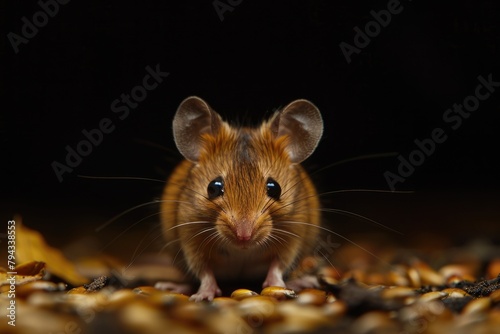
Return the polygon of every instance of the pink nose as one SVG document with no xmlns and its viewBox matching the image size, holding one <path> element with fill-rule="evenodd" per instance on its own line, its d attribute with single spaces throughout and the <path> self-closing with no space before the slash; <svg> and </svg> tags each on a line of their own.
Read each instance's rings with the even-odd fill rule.
<svg viewBox="0 0 500 334">
<path fill-rule="evenodd" d="M 251 238 L 251 234 L 249 233 L 237 233 L 237 237 L 239 241 L 249 241 Z"/>
</svg>

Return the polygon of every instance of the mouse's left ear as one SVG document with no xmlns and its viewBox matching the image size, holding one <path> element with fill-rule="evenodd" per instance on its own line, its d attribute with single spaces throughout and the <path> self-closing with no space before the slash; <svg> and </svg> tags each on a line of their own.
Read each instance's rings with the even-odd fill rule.
<svg viewBox="0 0 500 334">
<path fill-rule="evenodd" d="M 285 135 L 289 137 L 289 140 L 287 148 L 291 161 L 295 163 L 300 163 L 311 155 L 314 151 L 318 144 L 323 132 L 323 121 L 319 110 L 314 104 L 307 100 L 301 99 L 292 102 L 286 106 L 271 119 L 270 127 L 273 134 L 276 138 Z"/>
</svg>

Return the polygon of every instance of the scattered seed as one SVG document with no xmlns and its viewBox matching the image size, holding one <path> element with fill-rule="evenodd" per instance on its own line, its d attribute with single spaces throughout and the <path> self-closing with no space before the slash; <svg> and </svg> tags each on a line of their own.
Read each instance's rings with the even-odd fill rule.
<svg viewBox="0 0 500 334">
<path fill-rule="evenodd" d="M 384 298 L 388 299 L 403 298 L 413 296 L 417 293 L 415 291 L 413 288 L 405 287 L 390 287 L 385 289 L 381 292 L 381 296 Z"/>
<path fill-rule="evenodd" d="M 498 290 L 497 290 L 493 292 L 489 295 L 489 297 L 492 301 L 494 303 L 500 303 L 500 289 Z"/>
<path fill-rule="evenodd" d="M 487 269 L 487 275 L 489 279 L 492 279 L 500 275 L 500 258 L 498 258 L 491 261 Z"/>
<path fill-rule="evenodd" d="M 467 292 L 461 289 L 457 288 L 449 288 L 442 290 L 443 293 L 447 293 L 448 294 L 448 298 L 459 298 L 463 297 L 470 296 Z"/>
<path fill-rule="evenodd" d="M 161 293 L 161 291 L 151 286 L 143 286 L 135 288 L 133 290 L 134 293 L 142 295 L 150 296 L 154 294 Z"/>
<path fill-rule="evenodd" d="M 434 292 L 429 292 L 424 294 L 419 298 L 419 302 L 428 302 L 442 299 L 448 296 L 449 295 L 447 292 L 439 291 L 432 291 Z"/>
<path fill-rule="evenodd" d="M 315 305 L 319 306 L 324 304 L 326 302 L 327 298 L 327 294 L 326 292 L 322 290 L 312 289 L 304 289 L 298 294 L 296 302 L 300 304 L 311 305 Z"/>
<path fill-rule="evenodd" d="M 295 298 L 297 298 L 297 295 L 294 290 L 288 289 L 287 288 L 271 286 L 272 287 L 267 287 L 262 290 L 261 293 L 262 296 L 268 296 L 276 298 L 278 300 L 285 300 Z"/>
<path fill-rule="evenodd" d="M 233 298 L 236 300 L 242 300 L 249 297 L 256 296 L 259 294 L 251 290 L 245 289 L 238 289 L 234 291 L 233 291 L 231 295 L 231 298 Z"/>
<path fill-rule="evenodd" d="M 222 297 L 217 297 L 213 299 L 212 304 L 220 308 L 230 307 L 236 304 L 238 304 L 238 300 L 234 299 L 236 298 Z"/>
<path fill-rule="evenodd" d="M 462 311 L 462 314 L 470 314 L 485 313 L 491 306 L 491 302 L 490 298 L 484 297 L 473 300 L 466 305 Z"/>
<path fill-rule="evenodd" d="M 347 307 L 345 303 L 341 301 L 337 301 L 323 305 L 323 314 L 328 317 L 331 318 L 338 318 L 344 315 L 347 311 Z"/>
<path fill-rule="evenodd" d="M 412 287 L 418 288 L 422 285 L 419 273 L 418 272 L 415 268 L 409 268 L 407 272 L 407 273 L 410 283 Z"/>
<path fill-rule="evenodd" d="M 444 277 L 434 270 L 427 264 L 419 260 L 414 260 L 416 261 L 413 261 L 412 267 L 417 271 L 420 277 L 422 284 L 437 285 L 443 285 L 445 282 Z"/>
</svg>

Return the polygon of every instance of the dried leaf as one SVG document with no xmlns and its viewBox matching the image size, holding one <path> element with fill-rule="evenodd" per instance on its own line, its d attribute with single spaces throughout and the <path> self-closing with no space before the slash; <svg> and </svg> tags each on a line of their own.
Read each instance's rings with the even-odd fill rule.
<svg viewBox="0 0 500 334">
<path fill-rule="evenodd" d="M 37 231 L 29 229 L 21 223 L 21 219 L 18 218 L 16 228 L 16 257 L 18 262 L 41 261 L 45 262 L 47 265 L 47 270 L 57 276 L 76 286 L 84 284 L 88 282 L 86 278 L 77 272 L 76 267 L 57 249 L 52 247 L 46 243 L 42 235 Z"/>
<path fill-rule="evenodd" d="M 12 284 L 17 285 L 21 285 L 32 281 L 41 280 L 45 273 L 45 264 L 42 262 L 38 262 L 34 261 L 20 266 L 17 266 L 13 272 L 18 273 L 14 275 L 8 273 L 4 268 L 0 268 L 0 293 L 4 293 L 9 291 Z"/>
</svg>

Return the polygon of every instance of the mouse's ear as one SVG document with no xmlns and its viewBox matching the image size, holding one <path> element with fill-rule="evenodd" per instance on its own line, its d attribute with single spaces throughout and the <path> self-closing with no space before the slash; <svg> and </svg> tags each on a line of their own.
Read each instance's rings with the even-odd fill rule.
<svg viewBox="0 0 500 334">
<path fill-rule="evenodd" d="M 276 138 L 285 135 L 289 136 L 289 143 L 287 148 L 291 161 L 295 163 L 300 163 L 311 155 L 314 151 L 318 144 L 323 132 L 323 121 L 318 108 L 312 102 L 302 99 L 291 102 L 278 113 L 274 117 L 271 121 L 271 131 Z"/>
<path fill-rule="evenodd" d="M 205 101 L 200 98 L 195 96 L 191 96 L 182 101 L 177 110 L 173 120 L 173 134 L 176 145 L 181 154 L 187 159 L 194 162 L 198 160 L 202 144 L 201 135 L 205 133 L 209 133 L 216 134 L 222 124 L 222 118 L 214 111 L 210 107 Z"/>
</svg>

